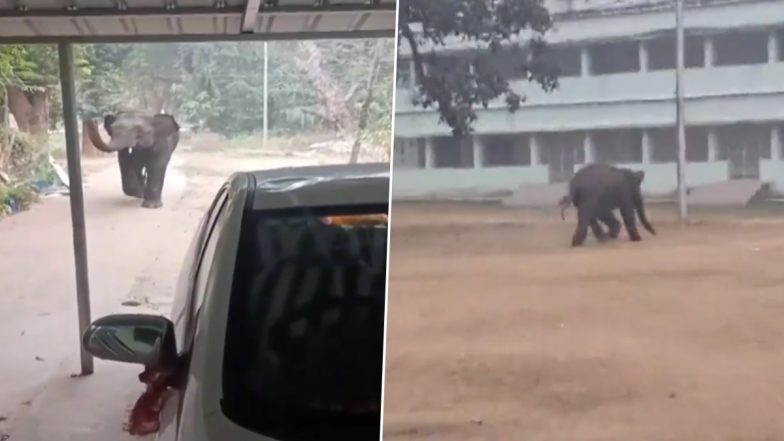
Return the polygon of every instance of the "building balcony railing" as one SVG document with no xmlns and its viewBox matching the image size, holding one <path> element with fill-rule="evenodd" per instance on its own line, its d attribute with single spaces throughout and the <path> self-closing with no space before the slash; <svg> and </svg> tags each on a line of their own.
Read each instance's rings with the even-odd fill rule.
<svg viewBox="0 0 784 441">
<path fill-rule="evenodd" d="M 610 103 L 663 101 L 674 100 L 675 71 L 638 72 L 595 76 L 562 78 L 558 89 L 548 94 L 531 83 L 521 80 L 511 82 L 514 89 L 523 93 L 527 98 L 521 109 L 544 106 L 565 106 Z M 752 96 L 784 93 L 784 63 L 773 63 L 752 65 L 717 67 L 706 69 L 687 69 L 684 75 L 684 94 L 687 99 L 713 98 L 727 96 Z M 398 85 L 396 92 L 396 114 L 423 112 L 432 113 L 434 109 L 425 109 L 412 103 L 416 92 L 411 88 Z M 505 104 L 501 98 L 490 102 L 487 111 L 505 109 Z M 480 108 L 479 115 L 486 110 Z"/>
</svg>

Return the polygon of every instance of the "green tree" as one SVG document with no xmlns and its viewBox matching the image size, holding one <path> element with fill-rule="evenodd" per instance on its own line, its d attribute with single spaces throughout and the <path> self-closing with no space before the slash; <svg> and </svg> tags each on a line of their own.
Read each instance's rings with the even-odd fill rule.
<svg viewBox="0 0 784 441">
<path fill-rule="evenodd" d="M 92 44 L 84 46 L 84 57 L 89 69 L 81 78 L 78 85 L 78 100 L 79 112 L 82 116 L 90 118 L 98 118 L 108 113 L 115 113 L 127 107 L 131 98 L 127 79 L 123 70 L 124 64 L 134 49 L 133 45 L 123 44 Z"/>
<path fill-rule="evenodd" d="M 122 63 L 122 68 L 131 96 L 127 106 L 135 109 L 154 113 L 158 113 L 164 110 L 171 112 L 170 108 L 173 104 L 173 91 L 178 84 L 187 81 L 185 66 L 192 45 L 180 43 L 147 43 L 133 45 L 132 49 Z"/>
<path fill-rule="evenodd" d="M 537 82 L 545 91 L 551 91 L 557 87 L 558 68 L 545 60 L 547 46 L 544 37 L 552 25 L 551 18 L 542 0 L 399 0 L 398 47 L 404 40 L 410 49 L 414 67 L 414 77 L 421 99 L 418 104 L 426 108 L 433 106 L 439 111 L 440 122 L 445 122 L 456 136 L 471 132 L 473 123 L 477 118 L 475 106 L 480 105 L 486 108 L 490 101 L 503 96 L 510 111 L 518 109 L 524 97 L 510 87 L 507 78 L 493 61 L 493 56 L 503 51 L 511 51 L 503 58 L 515 61 L 514 68 L 530 81 Z M 474 43 L 479 49 L 455 58 L 437 53 L 435 49 L 443 45 L 451 37 Z M 522 36 L 530 31 L 531 35 L 523 44 L 518 43 Z"/>
<path fill-rule="evenodd" d="M 1 74 L 3 78 L 5 93 L 8 99 L 8 108 L 22 131 L 37 134 L 45 133 L 50 127 L 51 115 L 59 116 L 59 106 L 51 106 L 52 98 L 59 102 L 59 94 L 54 93 L 59 90 L 59 69 L 56 47 L 44 45 L 25 45 L 12 47 L 4 51 L 6 71 L 9 63 L 11 67 L 11 73 Z M 82 50 L 78 49 L 74 52 L 78 76 L 90 71 Z"/>
</svg>

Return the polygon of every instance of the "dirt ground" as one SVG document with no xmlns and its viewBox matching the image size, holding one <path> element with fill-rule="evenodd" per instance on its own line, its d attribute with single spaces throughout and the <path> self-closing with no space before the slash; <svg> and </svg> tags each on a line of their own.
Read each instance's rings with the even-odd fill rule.
<svg viewBox="0 0 784 441">
<path fill-rule="evenodd" d="M 643 243 L 629 243 L 623 231 L 620 240 L 600 245 L 591 237 L 580 250 L 568 247 L 574 227 L 574 210 L 563 223 L 556 210 L 533 212 L 488 205 L 395 203 L 392 213 L 384 440 L 671 441 L 784 441 L 784 270 L 784 209 L 748 209 L 738 212 L 694 212 L 692 225 L 681 228 L 671 207 L 651 208 L 648 215 L 659 233 L 655 238 L 643 231 Z"/>
<path fill-rule="evenodd" d="M 0 336 L 10 351 L 6 351 L 0 371 L 0 440 L 40 441 L 47 440 L 100 441 L 134 439 L 120 431 L 127 411 L 144 388 L 138 380 L 139 366 L 97 361 L 95 375 L 83 378 L 70 378 L 72 373 L 78 372 L 78 331 L 69 202 L 67 197 L 45 198 L 29 210 L 0 220 L 0 311 L 4 312 L 0 325 Z M 313 155 L 306 157 L 233 150 L 189 151 L 184 149 L 175 154 L 168 169 L 163 195 L 164 205 L 160 210 L 143 210 L 138 200 L 122 195 L 116 157 L 85 158 L 83 164 L 92 318 L 119 312 L 169 314 L 175 284 L 185 253 L 199 221 L 221 185 L 230 174 L 238 171 L 347 161 L 344 157 Z M 132 299 L 139 306 L 125 306 Z"/>
</svg>

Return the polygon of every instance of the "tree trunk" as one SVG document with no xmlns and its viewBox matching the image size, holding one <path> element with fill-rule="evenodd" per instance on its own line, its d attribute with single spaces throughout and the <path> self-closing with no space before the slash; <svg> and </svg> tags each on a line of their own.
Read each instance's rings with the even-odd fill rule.
<svg viewBox="0 0 784 441">
<path fill-rule="evenodd" d="M 380 60 L 383 49 L 384 41 L 378 41 L 375 48 L 375 52 L 369 76 L 367 82 L 367 92 L 361 108 L 357 130 L 351 152 L 349 163 L 352 164 L 357 163 L 362 145 L 362 141 L 367 124 L 368 116 L 370 107 L 373 97 L 374 90 L 378 75 L 380 66 Z"/>
<path fill-rule="evenodd" d="M 32 110 L 29 128 L 31 134 L 42 134 L 48 132 L 49 122 L 49 104 L 48 93 L 45 91 L 35 91 L 30 94 L 30 99 L 32 106 Z"/>
<path fill-rule="evenodd" d="M 174 83 L 170 82 L 166 82 L 161 85 L 162 90 L 160 94 L 155 97 L 155 108 L 153 109 L 155 114 L 159 114 L 163 111 L 167 109 L 170 100 L 172 88 Z"/>
<path fill-rule="evenodd" d="M 320 50 L 314 42 L 308 41 L 299 42 L 300 56 L 294 56 L 294 61 L 303 72 L 313 83 L 321 111 L 319 112 L 324 120 L 333 130 L 337 131 L 340 137 L 344 137 L 350 129 L 352 117 L 348 104 L 340 93 L 338 85 L 322 67 L 321 54 Z"/>
<path fill-rule="evenodd" d="M 16 87 L 8 87 L 8 93 L 9 109 L 15 120 L 20 131 L 28 133 L 37 134 L 46 133 L 48 129 L 49 106 L 48 93 L 45 91 L 38 91 L 27 93 Z"/>
<path fill-rule="evenodd" d="M 30 122 L 32 111 L 32 105 L 22 90 L 16 87 L 8 87 L 8 105 L 10 113 L 14 116 L 18 129 L 23 132 L 29 132 L 30 128 Z"/>
</svg>

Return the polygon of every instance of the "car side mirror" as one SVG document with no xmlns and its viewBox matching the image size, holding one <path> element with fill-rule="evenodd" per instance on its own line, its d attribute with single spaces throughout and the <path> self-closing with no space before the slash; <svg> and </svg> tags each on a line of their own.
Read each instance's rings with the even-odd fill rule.
<svg viewBox="0 0 784 441">
<path fill-rule="evenodd" d="M 176 345 L 174 337 L 174 325 L 170 320 L 162 316 L 142 314 L 118 314 L 103 317 L 93 322 L 83 334 L 82 343 L 84 349 L 97 358 L 107 360 L 129 363 L 140 364 L 150 368 L 167 367 L 176 360 Z"/>
</svg>

